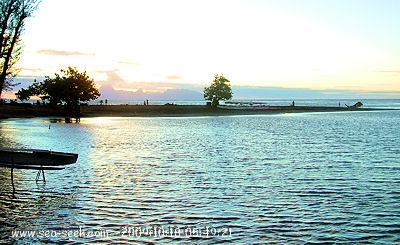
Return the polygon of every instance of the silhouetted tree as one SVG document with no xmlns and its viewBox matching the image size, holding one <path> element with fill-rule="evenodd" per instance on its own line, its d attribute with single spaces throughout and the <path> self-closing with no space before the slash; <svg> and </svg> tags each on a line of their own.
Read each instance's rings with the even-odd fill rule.
<svg viewBox="0 0 400 245">
<path fill-rule="evenodd" d="M 12 67 L 17 63 L 22 52 L 22 45 L 21 34 L 23 31 L 26 18 L 30 17 L 35 9 L 36 9 L 40 0 L 1 0 L 0 5 L 0 45 L 1 43 L 0 52 L 0 99 L 3 90 L 9 89 L 14 86 L 12 78 L 15 77 L 18 71 Z"/>
<path fill-rule="evenodd" d="M 216 74 L 212 83 L 209 87 L 205 87 L 204 90 L 204 98 L 209 101 L 211 101 L 211 105 L 215 107 L 219 105 L 219 101 L 222 100 L 228 100 L 232 98 L 232 93 L 233 95 L 231 88 L 230 81 L 227 79 L 222 75 L 220 75 Z"/>
<path fill-rule="evenodd" d="M 36 81 L 26 89 L 20 89 L 16 94 L 17 98 L 21 100 L 28 100 L 32 96 L 37 96 L 44 100 L 48 100 L 51 105 L 64 105 L 68 114 L 74 116 L 80 113 L 80 103 L 96 99 L 100 96 L 100 93 L 96 87 L 93 79 L 90 79 L 86 72 L 80 72 L 75 69 L 77 68 L 68 67 L 68 69 L 61 69 L 62 75 L 56 73 L 54 79 L 47 76 L 44 81 L 40 82 Z"/>
</svg>

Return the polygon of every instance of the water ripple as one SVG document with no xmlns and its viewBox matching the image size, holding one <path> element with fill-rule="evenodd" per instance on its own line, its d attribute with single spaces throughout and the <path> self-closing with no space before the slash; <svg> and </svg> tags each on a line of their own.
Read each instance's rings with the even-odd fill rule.
<svg viewBox="0 0 400 245">
<path fill-rule="evenodd" d="M 54 123 L 49 132 L 47 119 L 6 120 L 0 123 L 0 138 L 10 146 L 22 141 L 31 148 L 53 149 L 79 152 L 79 162 L 60 171 L 48 172 L 46 184 L 34 182 L 35 171 L 15 170 L 15 181 L 17 193 L 13 196 L 9 169 L 0 169 L 0 177 L 3 184 L 0 188 L 0 243 L 38 243 L 85 244 L 89 243 L 142 244 L 233 244 L 355 244 L 394 244 L 400 242 L 400 171 L 400 148 L 398 144 L 400 117 L 398 111 L 353 113 L 301 114 L 289 117 L 285 116 L 208 117 L 190 118 L 89 118 L 76 125 Z M 230 236 L 205 235 L 199 236 L 122 236 L 121 231 L 127 227 L 213 228 L 215 232 L 229 229 Z M 88 230 L 109 230 L 109 237 L 48 237 L 16 239 L 11 237 L 11 230 L 20 229 L 61 231 L 81 228 Z"/>
</svg>

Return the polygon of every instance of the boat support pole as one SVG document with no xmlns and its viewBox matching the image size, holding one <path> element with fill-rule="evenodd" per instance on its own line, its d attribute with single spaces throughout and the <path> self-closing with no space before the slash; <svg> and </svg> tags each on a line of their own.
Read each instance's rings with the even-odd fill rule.
<svg viewBox="0 0 400 245">
<path fill-rule="evenodd" d="M 42 168 L 41 172 L 42 170 L 42 174 L 44 183 L 46 183 L 46 180 L 44 170 Z"/>
<path fill-rule="evenodd" d="M 45 174 L 43 169 L 42 169 L 38 170 L 38 172 L 36 178 L 36 182 L 38 182 L 41 174 L 42 174 L 44 184 L 45 182 L 46 184 L 46 181 Z"/>
</svg>

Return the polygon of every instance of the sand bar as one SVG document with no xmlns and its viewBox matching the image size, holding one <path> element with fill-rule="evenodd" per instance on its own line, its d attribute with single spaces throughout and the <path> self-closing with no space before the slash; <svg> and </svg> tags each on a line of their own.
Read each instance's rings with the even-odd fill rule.
<svg viewBox="0 0 400 245">
<path fill-rule="evenodd" d="M 355 108 L 316 106 L 271 106 L 249 107 L 236 107 L 222 106 L 217 108 L 213 108 L 203 105 L 92 105 L 88 106 L 81 106 L 81 117 L 140 117 L 163 116 L 213 116 L 236 115 L 251 115 L 266 114 L 289 113 L 314 112 L 322 112 L 345 111 L 353 110 L 360 111 L 383 110 L 376 108 Z M 62 107 L 51 107 L 43 105 L 19 104 L 5 104 L 0 106 L 0 118 L 20 118 L 43 117 L 65 117 Z"/>
</svg>

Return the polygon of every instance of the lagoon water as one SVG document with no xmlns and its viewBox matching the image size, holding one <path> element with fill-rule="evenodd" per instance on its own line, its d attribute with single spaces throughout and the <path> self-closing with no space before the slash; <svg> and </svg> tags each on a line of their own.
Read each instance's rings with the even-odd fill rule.
<svg viewBox="0 0 400 245">
<path fill-rule="evenodd" d="M 78 124 L 65 124 L 53 119 L 44 118 L 4 120 L 0 122 L 0 144 L 4 147 L 39 148 L 80 153 L 78 162 L 62 171 L 46 171 L 47 183 L 35 182 L 36 170 L 15 170 L 15 196 L 12 192 L 9 169 L 0 169 L 0 243 L 47 244 L 51 243 L 80 244 L 96 242 L 123 244 L 139 243 L 180 244 L 250 244 L 254 243 L 273 244 L 335 243 L 340 244 L 400 244 L 400 111 L 373 111 L 368 112 L 305 113 L 253 116 L 200 117 L 100 118 L 85 118 Z M 11 234 L 17 230 L 37 231 L 38 236 L 13 238 Z M 179 234 L 151 233 L 161 227 L 181 231 Z M 75 236 L 64 231 L 89 232 Z M 108 231 L 107 236 L 101 236 L 100 231 Z"/>
</svg>

